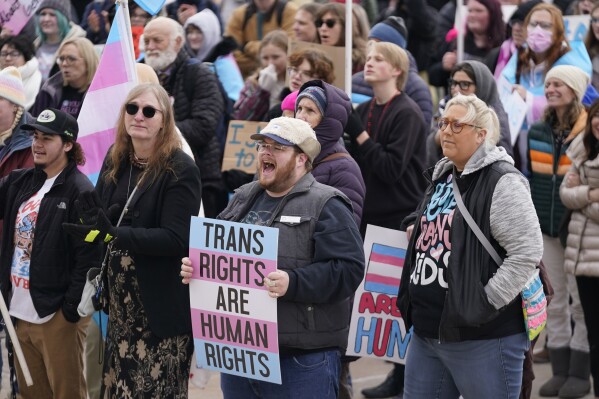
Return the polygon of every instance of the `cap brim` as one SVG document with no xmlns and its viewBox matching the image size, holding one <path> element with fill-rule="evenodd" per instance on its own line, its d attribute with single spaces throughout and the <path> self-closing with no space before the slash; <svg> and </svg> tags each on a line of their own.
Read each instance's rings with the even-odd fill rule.
<svg viewBox="0 0 599 399">
<path fill-rule="evenodd" d="M 20 127 L 24 130 L 30 130 L 28 131 L 38 130 L 44 133 L 49 134 L 59 135 L 61 134 L 55 131 L 54 131 L 46 126 L 45 126 L 38 124 L 25 124 Z"/>
<path fill-rule="evenodd" d="M 282 144 L 288 146 L 294 146 L 295 144 L 274 134 L 264 133 L 260 133 L 254 134 L 250 136 L 251 139 L 256 140 L 260 140 L 266 137 L 271 139 L 275 141 L 280 144 Z"/>
</svg>

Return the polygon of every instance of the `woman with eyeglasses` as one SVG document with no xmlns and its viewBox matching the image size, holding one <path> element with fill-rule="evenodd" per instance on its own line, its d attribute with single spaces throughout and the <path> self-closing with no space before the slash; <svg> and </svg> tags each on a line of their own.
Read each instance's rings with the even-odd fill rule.
<svg viewBox="0 0 599 399">
<path fill-rule="evenodd" d="M 517 167 L 527 176 L 529 172 L 526 162 L 527 156 L 527 135 L 531 125 L 540 120 L 547 104 L 547 100 L 544 94 L 544 83 L 546 74 L 552 67 L 560 65 L 577 65 L 590 76 L 592 72 L 591 62 L 583 43 L 579 41 L 567 42 L 565 35 L 565 28 L 561 11 L 554 4 L 540 3 L 533 8 L 524 21 L 526 40 L 526 47 L 521 51 L 513 54 L 511 58 L 501 73 L 501 79 L 506 79 L 512 86 L 512 90 L 517 92 L 526 103 L 527 113 L 514 149 L 514 153 Z"/>
<path fill-rule="evenodd" d="M 285 86 L 285 80 L 287 64 L 288 34 L 281 30 L 276 30 L 266 35 L 261 43 L 259 52 L 262 69 L 257 72 L 248 78 L 240 93 L 239 98 L 234 105 L 233 118 L 238 120 L 261 121 L 264 117 L 269 109 L 277 104 L 281 102 L 280 96 L 281 92 Z"/>
<path fill-rule="evenodd" d="M 321 44 L 332 46 L 345 46 L 345 6 L 338 3 L 326 3 L 318 11 L 315 22 L 318 33 L 318 39 Z M 353 10 L 352 39 L 352 74 L 356 73 L 363 70 L 366 58 L 366 48 L 368 31 L 361 21 L 360 16 Z M 354 3 L 353 8 L 360 7 Z"/>
<path fill-rule="evenodd" d="M 499 139 L 499 122 L 494 111 L 476 96 L 458 94 L 449 101 L 438 123 L 444 157 L 425 174 L 430 185 L 407 230 L 409 239 L 398 296 L 398 305 L 407 328 L 414 327 L 406 360 L 404 399 L 427 399 L 435 397 L 452 398 L 520 398 L 524 359 L 530 344 L 525 329 L 520 293 L 533 274 L 543 252 L 541 233 L 526 178 L 514 168 L 513 161 L 497 143 Z M 477 225 L 496 250 L 503 255 L 503 263 L 498 266 L 466 222 L 456 202 L 456 192 L 460 193 L 463 203 Z"/>
<path fill-rule="evenodd" d="M 565 206 L 571 210 L 572 214 L 568 227 L 567 246 L 565 252 L 565 268 L 566 272 L 575 276 L 581 304 L 584 313 L 585 323 L 587 328 L 590 351 L 590 370 L 593 382 L 595 398 L 599 398 L 599 314 L 596 309 L 596 305 L 599 301 L 599 263 L 597 239 L 599 234 L 599 101 L 595 101 L 589 109 L 587 121 L 584 132 L 575 138 L 567 151 L 567 155 L 572 161 L 572 165 L 566 175 L 560 187 L 560 197 Z"/>
<path fill-rule="evenodd" d="M 440 139 L 441 133 L 437 126 L 436 122 L 442 113 L 447 102 L 453 97 L 458 94 L 468 95 L 474 94 L 494 110 L 498 117 L 500 124 L 500 137 L 498 145 L 503 147 L 506 151 L 508 155 L 512 156 L 513 151 L 512 149 L 508 118 L 500 101 L 496 83 L 493 76 L 486 65 L 478 61 L 473 60 L 464 62 L 455 66 L 451 73 L 451 77 L 448 81 L 448 87 L 450 94 L 439 102 L 439 109 L 433 120 L 433 125 L 427 141 L 427 165 L 432 167 L 442 156 L 442 151 Z"/>
<path fill-rule="evenodd" d="M 102 307 L 109 315 L 102 382 L 106 389 L 106 398 L 122 398 L 133 394 L 149 398 L 187 398 L 193 343 L 188 286 L 181 284 L 179 278 L 180 259 L 188 255 L 190 217 L 198 214 L 201 197 L 200 173 L 193 160 L 181 150 L 181 143 L 176 131 L 172 107 L 167 93 L 159 84 L 142 84 L 131 90 L 121 109 L 116 128 L 116 137 L 104 160 L 96 187 L 97 199 L 87 202 L 83 209 L 86 213 L 98 216 L 78 226 L 84 231 L 98 230 L 108 252 L 108 266 L 104 281 L 107 294 Z M 122 221 L 116 226 L 122 212 Z"/>
<path fill-rule="evenodd" d="M 590 26 L 585 39 L 585 45 L 591 59 L 593 69 L 591 83 L 595 89 L 599 90 L 599 4 L 596 4 L 591 11 L 591 17 Z"/>
<path fill-rule="evenodd" d="M 575 138 L 583 132 L 587 122 L 587 113 L 581 102 L 589 82 L 589 75 L 578 67 L 569 65 L 559 65 L 549 69 L 545 79 L 544 90 L 547 106 L 540 121 L 534 124 L 529 131 L 527 139 L 528 155 L 527 159 L 530 170 L 531 193 L 543 234 L 543 262 L 554 290 L 553 299 L 547 309 L 547 341 L 552 369 L 552 377 L 542 385 L 539 392 L 540 396 L 558 396 L 564 398 L 582 397 L 590 391 L 589 376 L 589 347 L 584 317 L 574 276 L 564 271 L 564 247 L 560 241 L 561 227 L 567 217 L 564 205 L 560 198 L 560 185 L 572 162 L 566 153 Z"/>
<path fill-rule="evenodd" d="M 59 48 L 57 61 L 61 70 L 44 83 L 31 110 L 32 115 L 36 116 L 45 109 L 50 108 L 59 109 L 77 118 L 81 109 L 81 105 L 97 69 L 99 62 L 99 57 L 92 44 L 87 38 L 77 38 L 64 41 Z"/>
<path fill-rule="evenodd" d="M 0 41 L 0 70 L 11 66 L 17 68 L 21 76 L 26 96 L 25 110 L 30 110 L 41 87 L 42 77 L 39 67 L 39 63 L 35 55 L 33 44 L 23 36 L 19 35 L 17 36 L 9 36 Z"/>
<path fill-rule="evenodd" d="M 44 0 L 38 9 L 35 18 L 36 31 L 38 36 L 34 43 L 36 50 L 36 56 L 39 62 L 39 68 L 42 74 L 43 81 L 45 81 L 59 71 L 59 65 L 55 64 L 58 56 L 58 51 L 63 41 L 81 37 L 86 38 L 86 31 L 71 21 L 72 9 L 70 1 L 58 0 Z"/>
</svg>

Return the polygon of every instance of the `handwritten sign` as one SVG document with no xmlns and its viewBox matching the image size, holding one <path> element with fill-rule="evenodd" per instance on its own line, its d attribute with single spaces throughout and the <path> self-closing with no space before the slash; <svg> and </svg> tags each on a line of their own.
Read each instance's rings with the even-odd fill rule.
<svg viewBox="0 0 599 399">
<path fill-rule="evenodd" d="M 571 42 L 576 40 L 580 41 L 584 41 L 588 32 L 590 23 L 590 15 L 574 15 L 570 16 L 564 16 L 563 18 L 564 22 L 566 39 Z"/>
<path fill-rule="evenodd" d="M 345 90 L 345 47 L 331 46 L 308 42 L 300 41 L 292 41 L 290 40 L 288 48 L 288 56 L 298 51 L 306 49 L 314 49 L 323 52 L 333 63 L 335 70 L 335 80 L 331 83 L 342 90 Z M 287 87 L 289 82 L 287 80 Z"/>
<path fill-rule="evenodd" d="M 277 308 L 276 299 L 270 298 L 263 281 L 264 277 L 277 269 L 278 229 L 211 219 L 193 217 L 190 230 L 190 255 L 194 268 L 190 289 L 191 315 L 197 366 L 243 377 L 281 384 L 281 376 L 278 343 Z"/>
<path fill-rule="evenodd" d="M 257 133 L 268 124 L 265 122 L 255 122 L 239 120 L 232 120 L 229 124 L 222 166 L 222 171 L 234 169 L 238 169 L 252 174 L 256 172 L 256 166 L 257 154 L 255 146 L 255 141 L 250 138 L 250 136 Z"/>
<path fill-rule="evenodd" d="M 397 363 L 405 364 L 405 359 L 411 337 L 411 332 L 406 331 L 405 324 L 396 306 L 397 296 L 408 241 L 405 232 L 367 225 L 364 247 L 365 255 L 368 261 L 365 277 L 358 289 L 355 296 L 348 340 L 347 354 L 351 355 L 373 357 L 387 360 Z"/>
<path fill-rule="evenodd" d="M 517 91 L 512 91 L 512 85 L 502 74 L 497 81 L 497 85 L 499 96 L 505 111 L 508 117 L 508 120 L 510 132 L 511 144 L 514 145 L 519 134 L 526 116 L 528 108 L 525 102 Z"/>
<path fill-rule="evenodd" d="M 0 25 L 4 28 L 9 28 L 12 32 L 13 35 L 17 35 L 35 13 L 41 4 L 42 0 L 4 0 L 0 2 Z"/>
</svg>

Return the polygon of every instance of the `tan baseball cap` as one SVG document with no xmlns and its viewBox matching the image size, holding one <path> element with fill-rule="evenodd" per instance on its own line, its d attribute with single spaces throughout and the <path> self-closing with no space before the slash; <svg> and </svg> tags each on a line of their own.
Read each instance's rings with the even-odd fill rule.
<svg viewBox="0 0 599 399">
<path fill-rule="evenodd" d="M 260 132 L 252 135 L 250 139 L 257 140 L 261 140 L 265 138 L 269 138 L 283 145 L 299 147 L 308 157 L 312 163 L 320 152 L 321 148 L 320 144 L 317 139 L 314 131 L 307 122 L 298 119 L 286 117 L 280 117 L 271 120 Z"/>
</svg>

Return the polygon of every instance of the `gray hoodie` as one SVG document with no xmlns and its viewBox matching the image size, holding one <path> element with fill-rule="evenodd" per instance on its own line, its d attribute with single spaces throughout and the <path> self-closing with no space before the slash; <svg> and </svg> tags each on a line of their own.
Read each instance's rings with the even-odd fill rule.
<svg viewBox="0 0 599 399">
<path fill-rule="evenodd" d="M 529 185 L 527 180 L 521 173 L 508 173 L 500 178 L 493 193 L 490 214 L 491 235 L 507 253 L 503 263 L 496 273 L 489 281 L 485 288 L 489 302 L 497 309 L 504 307 L 512 301 L 522 290 L 532 275 L 543 254 L 543 244 L 541 231 L 536 212 L 531 198 Z M 495 162 L 506 161 L 513 165 L 514 161 L 503 148 L 492 146 L 484 142 L 471 157 L 465 166 L 462 176 L 471 174 Z M 433 174 L 433 182 L 453 168 L 454 164 L 447 158 L 443 158 L 435 166 Z"/>
</svg>

